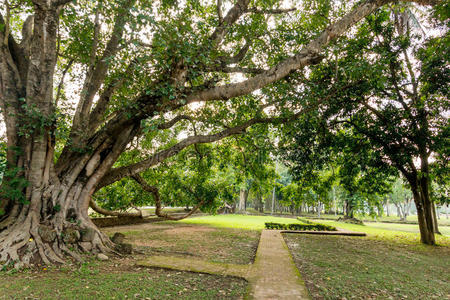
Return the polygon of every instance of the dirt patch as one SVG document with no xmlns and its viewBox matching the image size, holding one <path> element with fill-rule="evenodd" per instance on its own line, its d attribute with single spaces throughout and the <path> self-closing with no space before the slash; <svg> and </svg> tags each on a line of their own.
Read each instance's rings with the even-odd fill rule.
<svg viewBox="0 0 450 300">
<path fill-rule="evenodd" d="M 164 230 L 169 229 L 174 227 L 170 225 L 159 225 L 152 223 L 146 223 L 144 224 L 127 225 L 102 228 L 101 230 L 106 233 L 122 232 L 127 231 L 135 231 L 148 230 L 152 230 L 159 229 Z"/>
<path fill-rule="evenodd" d="M 139 224 L 102 228 L 103 232 L 110 236 L 117 232 L 125 233 L 125 242 L 133 245 L 136 254 L 139 253 L 149 255 L 168 255 L 192 257 L 201 257 L 207 260 L 218 262 L 242 264 L 247 264 L 252 262 L 257 248 L 260 232 L 256 231 L 244 231 L 228 228 L 218 228 L 194 224 L 188 224 L 177 222 L 165 222 L 163 223 Z"/>
<path fill-rule="evenodd" d="M 132 241 L 133 245 L 141 247 L 158 247 L 156 248 L 165 247 L 169 247 L 173 245 L 174 244 L 166 241 L 158 240 L 135 240 L 137 241 Z"/>
<path fill-rule="evenodd" d="M 208 232 L 217 231 L 216 229 L 211 227 L 190 226 L 186 226 L 184 227 L 180 227 L 168 229 L 164 230 L 164 233 L 171 234 L 176 234 L 191 233 Z"/>
</svg>

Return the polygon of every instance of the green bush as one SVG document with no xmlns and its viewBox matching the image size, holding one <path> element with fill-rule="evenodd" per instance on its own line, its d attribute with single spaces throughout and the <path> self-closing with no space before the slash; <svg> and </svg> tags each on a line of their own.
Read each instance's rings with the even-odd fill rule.
<svg viewBox="0 0 450 300">
<path fill-rule="evenodd" d="M 312 221 L 305 218 L 299 217 L 297 217 L 297 220 L 303 223 L 308 224 L 319 224 Z"/>
<path fill-rule="evenodd" d="M 265 229 L 280 230 L 290 230 L 311 231 L 334 231 L 338 230 L 335 227 L 327 225 L 317 223 L 311 224 L 284 224 L 278 223 L 269 222 L 265 223 Z"/>
</svg>

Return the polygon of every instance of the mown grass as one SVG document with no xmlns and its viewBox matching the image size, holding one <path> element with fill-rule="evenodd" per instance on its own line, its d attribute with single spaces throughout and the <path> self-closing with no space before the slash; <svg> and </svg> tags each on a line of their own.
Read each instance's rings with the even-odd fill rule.
<svg viewBox="0 0 450 300">
<path fill-rule="evenodd" d="M 419 226 L 416 224 L 404 224 L 392 223 L 372 222 L 366 222 L 365 224 L 370 227 L 384 229 L 398 231 L 410 232 L 415 233 L 419 233 Z M 440 231 L 442 235 L 450 236 L 450 226 L 438 226 Z"/>
<path fill-rule="evenodd" d="M 310 236 L 294 234 L 285 234 L 285 238 L 297 265 L 307 285 L 313 299 L 448 299 L 450 292 L 450 247 L 431 247 L 418 248 L 413 245 L 393 243 L 391 239 L 386 239 L 387 235 L 369 238 L 333 236 Z"/>
<path fill-rule="evenodd" d="M 223 228 L 234 228 L 254 230 L 260 230 L 264 229 L 265 222 L 270 222 L 286 224 L 297 223 L 302 223 L 294 218 L 287 218 L 268 216 L 255 216 L 232 214 L 226 214 L 228 215 L 223 215 L 205 216 L 186 219 L 181 222 L 191 224 L 199 224 Z"/>
<path fill-rule="evenodd" d="M 50 268 L 46 271 L 17 273 L 12 275 L 0 274 L 0 299 L 140 299 L 238 299 L 245 293 L 247 282 L 241 279 L 186 272 L 144 268 L 136 269 L 131 267 L 124 270 L 123 268 L 116 269 L 112 266 L 105 269 L 105 262 L 101 267 L 95 262 L 85 264 L 80 268 L 75 267 L 55 269 Z"/>
<path fill-rule="evenodd" d="M 392 215 L 391 216 L 373 217 L 368 215 L 364 215 L 356 214 L 355 217 L 363 221 L 370 222 L 386 222 L 401 223 L 405 223 L 405 221 L 401 221 L 399 217 Z M 438 224 L 442 226 L 450 226 L 450 219 L 447 219 L 442 213 L 440 219 L 438 219 Z M 337 220 L 339 218 L 343 215 L 326 214 L 321 214 L 321 218 Z M 411 215 L 406 218 L 406 223 L 418 224 L 418 220 L 416 215 Z M 311 218 L 318 218 L 317 214 L 303 214 L 300 216 Z"/>
<path fill-rule="evenodd" d="M 411 225 L 407 224 L 375 223 L 365 223 L 365 225 L 358 225 L 320 219 L 320 223 L 331 225 L 340 228 L 353 231 L 364 232 L 367 234 L 369 239 L 381 240 L 396 243 L 415 245 L 418 247 L 427 247 L 420 244 L 420 234 L 418 233 L 405 231 L 410 228 Z M 450 247 L 450 237 L 443 235 L 436 235 L 436 241 L 438 245 Z M 381 226 L 380 224 L 386 224 Z"/>
</svg>

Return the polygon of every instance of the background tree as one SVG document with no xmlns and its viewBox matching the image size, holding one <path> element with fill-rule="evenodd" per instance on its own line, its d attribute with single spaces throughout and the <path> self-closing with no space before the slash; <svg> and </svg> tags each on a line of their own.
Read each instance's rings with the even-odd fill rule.
<svg viewBox="0 0 450 300">
<path fill-rule="evenodd" d="M 391 202 L 396 206 L 400 220 L 405 221 L 409 213 L 411 207 L 412 197 L 411 191 L 404 187 L 404 184 L 401 179 L 397 179 L 394 184 L 392 188 L 392 192 L 388 196 Z"/>
<path fill-rule="evenodd" d="M 315 127 L 321 141 L 315 149 L 332 149 L 336 146 L 353 155 L 348 162 L 352 162 L 364 170 L 368 165 L 374 170 L 383 170 L 377 174 L 394 175 L 394 170 L 401 173 L 410 186 L 416 206 L 422 242 L 429 244 L 435 244 L 434 234 L 437 230 L 434 214 L 433 203 L 430 198 L 430 159 L 434 154 L 445 157 L 444 161 L 448 161 L 448 140 L 444 137 L 448 129 L 448 119 L 445 115 L 448 111 L 448 51 L 444 50 L 449 39 L 447 28 L 438 27 L 439 36 L 430 37 L 424 42 L 420 35 L 415 34 L 410 24 L 411 19 L 401 12 L 403 6 L 396 6 L 391 10 L 381 10 L 367 18 L 354 37 L 336 44 L 327 61 L 314 68 L 309 86 L 302 94 L 303 100 L 311 105 L 319 105 L 319 109 L 313 112 L 314 120 L 310 127 Z M 325 157 L 331 150 L 322 150 L 321 155 Z M 317 101 L 325 97 L 331 100 L 324 103 Z"/>
</svg>

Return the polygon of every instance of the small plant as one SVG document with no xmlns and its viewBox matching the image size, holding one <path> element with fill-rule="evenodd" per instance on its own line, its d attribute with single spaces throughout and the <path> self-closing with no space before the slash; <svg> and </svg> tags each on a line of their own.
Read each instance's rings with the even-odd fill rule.
<svg viewBox="0 0 450 300">
<path fill-rule="evenodd" d="M 317 223 L 316 223 L 305 218 L 299 217 L 297 217 L 297 220 L 303 223 L 308 224 L 319 224 Z"/>
<path fill-rule="evenodd" d="M 317 223 L 311 224 L 285 224 L 268 222 L 264 224 L 266 229 L 279 230 L 292 230 L 311 231 L 338 231 L 335 227 L 327 225 Z"/>
</svg>

